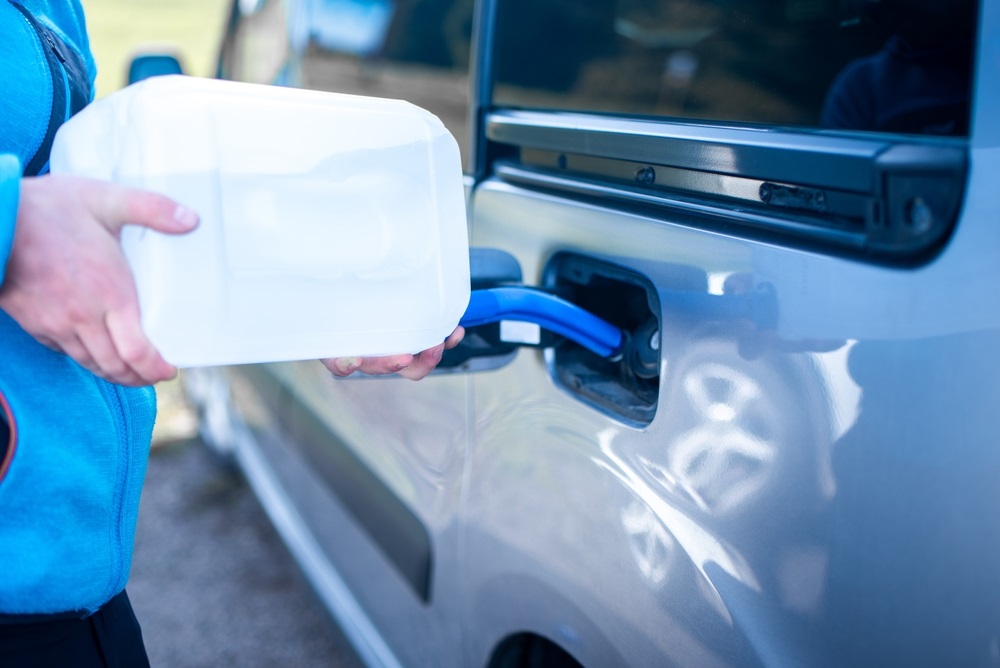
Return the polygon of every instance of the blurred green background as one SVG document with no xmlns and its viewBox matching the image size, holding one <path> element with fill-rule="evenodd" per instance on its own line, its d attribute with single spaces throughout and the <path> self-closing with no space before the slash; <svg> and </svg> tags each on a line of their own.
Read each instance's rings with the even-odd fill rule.
<svg viewBox="0 0 1000 668">
<path fill-rule="evenodd" d="M 223 27 L 231 0 L 82 0 L 86 15 L 91 44 L 98 65 L 97 97 L 101 97 L 124 86 L 130 56 L 138 50 L 166 50 L 179 53 L 186 73 L 198 76 L 211 76 L 214 72 L 215 61 Z"/>
</svg>

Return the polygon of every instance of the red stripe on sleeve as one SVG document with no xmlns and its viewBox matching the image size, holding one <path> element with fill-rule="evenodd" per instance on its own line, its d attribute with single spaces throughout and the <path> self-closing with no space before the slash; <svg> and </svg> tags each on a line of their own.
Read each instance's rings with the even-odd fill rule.
<svg viewBox="0 0 1000 668">
<path fill-rule="evenodd" d="M 14 455 L 17 445 L 17 427 L 12 410 L 5 396 L 0 391 L 0 406 L 7 424 L 9 435 L 8 441 L 4 449 L 2 459 L 0 459 L 0 482 L 2 482 L 8 471 Z"/>
</svg>

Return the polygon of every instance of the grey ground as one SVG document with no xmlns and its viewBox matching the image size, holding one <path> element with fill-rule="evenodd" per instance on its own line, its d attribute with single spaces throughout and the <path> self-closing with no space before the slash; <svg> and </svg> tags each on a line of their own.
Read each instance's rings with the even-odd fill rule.
<svg viewBox="0 0 1000 668">
<path fill-rule="evenodd" d="M 328 666 L 353 668 L 358 665 L 339 632 L 310 589 L 238 471 L 218 461 L 195 436 L 193 418 L 179 397 L 175 383 L 159 387 L 160 413 L 140 508 L 135 551 L 128 592 L 139 621 L 153 668 L 292 666 Z"/>
</svg>

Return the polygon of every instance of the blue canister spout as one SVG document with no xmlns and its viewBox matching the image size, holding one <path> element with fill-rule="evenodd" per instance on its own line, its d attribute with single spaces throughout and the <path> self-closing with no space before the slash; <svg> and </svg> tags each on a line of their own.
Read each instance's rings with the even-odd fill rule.
<svg viewBox="0 0 1000 668">
<path fill-rule="evenodd" d="M 469 327 L 505 320 L 530 322 L 568 338 L 600 356 L 610 358 L 621 352 L 624 337 L 620 329 L 595 315 L 559 297 L 534 289 L 522 287 L 503 287 L 472 291 L 469 305 L 459 324 Z"/>
</svg>

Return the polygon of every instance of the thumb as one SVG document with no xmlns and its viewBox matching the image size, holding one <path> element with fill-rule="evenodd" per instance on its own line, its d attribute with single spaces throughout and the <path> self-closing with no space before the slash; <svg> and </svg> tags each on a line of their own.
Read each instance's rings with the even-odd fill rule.
<svg viewBox="0 0 1000 668">
<path fill-rule="evenodd" d="M 107 184 L 109 190 L 106 194 L 104 214 L 98 216 L 110 231 L 117 234 L 123 225 L 129 224 L 143 226 L 163 233 L 178 234 L 189 232 L 197 226 L 199 218 L 196 213 L 165 196 L 156 193 L 129 188 L 113 184 Z"/>
</svg>

